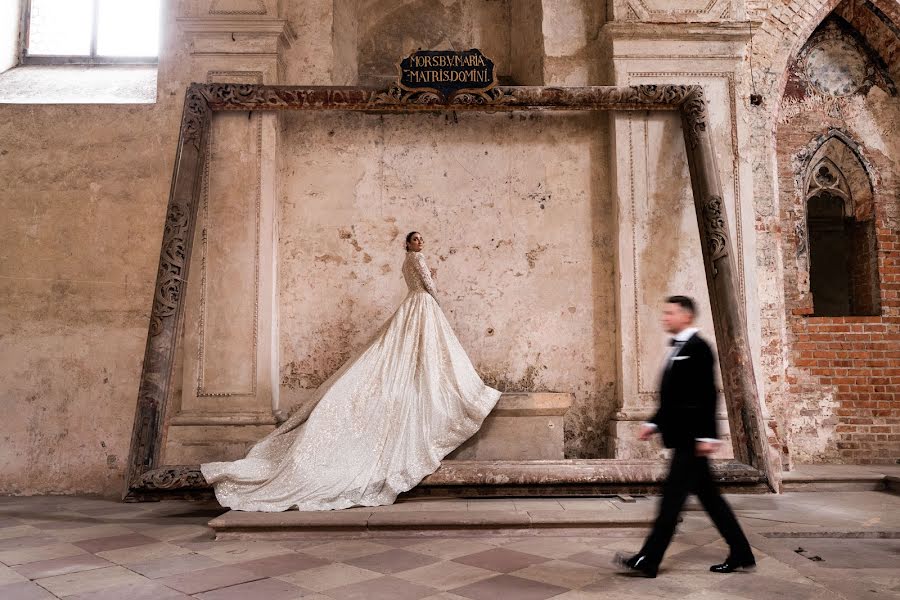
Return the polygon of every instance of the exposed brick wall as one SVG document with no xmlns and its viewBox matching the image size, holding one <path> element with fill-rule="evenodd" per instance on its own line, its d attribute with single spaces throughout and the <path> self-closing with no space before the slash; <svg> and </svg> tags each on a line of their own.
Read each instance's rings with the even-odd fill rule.
<svg viewBox="0 0 900 600">
<path fill-rule="evenodd" d="M 783 405 L 778 414 L 788 433 L 788 448 L 798 462 L 834 462 L 872 464 L 892 464 L 900 461 L 900 214 L 900 177 L 900 143 L 867 145 L 874 130 L 890 138 L 889 123 L 900 118 L 900 110 L 894 97 L 891 104 L 885 103 L 882 89 L 836 101 L 820 102 L 789 73 L 786 90 L 793 105 L 784 112 L 776 133 L 777 173 L 780 198 L 780 226 L 783 262 L 786 334 L 784 352 L 786 371 Z M 876 316 L 811 317 L 811 300 L 804 283 L 802 220 L 804 216 L 803 157 L 808 155 L 812 141 L 838 128 L 859 143 L 858 150 L 873 181 L 874 229 L 875 244 L 867 245 L 877 256 L 880 314 Z"/>
</svg>

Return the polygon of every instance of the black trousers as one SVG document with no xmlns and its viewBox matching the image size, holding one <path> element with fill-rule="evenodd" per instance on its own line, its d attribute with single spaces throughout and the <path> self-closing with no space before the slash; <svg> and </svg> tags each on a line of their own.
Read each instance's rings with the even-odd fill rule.
<svg viewBox="0 0 900 600">
<path fill-rule="evenodd" d="M 695 493 L 702 505 L 730 548 L 729 556 L 741 560 L 752 557 L 751 548 L 730 507 L 720 494 L 712 477 L 708 458 L 696 456 L 694 448 L 676 449 L 673 454 L 668 475 L 663 487 L 663 495 L 659 512 L 651 532 L 645 542 L 640 554 L 645 555 L 648 563 L 659 565 L 675 531 L 679 514 L 689 493 Z"/>
</svg>

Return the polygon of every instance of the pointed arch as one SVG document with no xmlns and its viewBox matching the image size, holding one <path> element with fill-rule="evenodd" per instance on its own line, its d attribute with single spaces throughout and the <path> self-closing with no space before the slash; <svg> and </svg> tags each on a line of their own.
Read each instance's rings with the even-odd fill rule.
<svg viewBox="0 0 900 600">
<path fill-rule="evenodd" d="M 772 132 L 777 127 L 779 103 L 784 94 L 788 73 L 788 66 L 795 58 L 820 24 L 840 5 L 847 2 L 857 2 L 884 22 L 892 31 L 900 32 L 900 4 L 894 0 L 790 0 L 771 4 L 753 38 L 751 53 L 754 74 L 753 91 L 772 107 L 764 115 Z"/>
<path fill-rule="evenodd" d="M 880 313 L 880 300 L 874 206 L 874 188 L 871 173 L 859 150 L 859 145 L 843 131 L 833 130 L 813 142 L 817 145 L 806 162 L 803 177 L 805 184 L 804 195 L 805 231 L 809 288 L 815 316 L 876 315 Z"/>
</svg>

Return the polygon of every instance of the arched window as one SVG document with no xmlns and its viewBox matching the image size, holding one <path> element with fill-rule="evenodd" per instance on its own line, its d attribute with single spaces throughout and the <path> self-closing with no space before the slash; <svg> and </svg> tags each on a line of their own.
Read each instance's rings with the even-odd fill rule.
<svg viewBox="0 0 900 600">
<path fill-rule="evenodd" d="M 809 258 L 809 281 L 814 316 L 876 315 L 880 313 L 877 255 L 872 187 L 866 170 L 856 153 L 841 136 L 835 135 L 827 139 L 813 155 L 807 177 L 806 208 L 806 223 Z"/>
</svg>

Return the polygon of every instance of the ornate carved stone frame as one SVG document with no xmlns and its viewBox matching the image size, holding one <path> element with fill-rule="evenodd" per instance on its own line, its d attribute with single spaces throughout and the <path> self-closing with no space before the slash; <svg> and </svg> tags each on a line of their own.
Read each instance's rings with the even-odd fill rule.
<svg viewBox="0 0 900 600">
<path fill-rule="evenodd" d="M 245 84 L 191 84 L 187 90 L 161 249 L 134 423 L 127 476 L 126 499 L 135 500 L 156 497 L 172 492 L 187 493 L 208 488 L 197 465 L 160 465 L 160 457 L 164 436 L 166 409 L 174 389 L 172 380 L 176 345 L 184 304 L 184 295 L 213 111 L 323 110 L 408 113 L 424 111 L 535 111 L 560 110 L 643 111 L 680 111 L 683 130 L 728 413 L 736 462 L 725 467 L 753 472 L 773 490 L 778 490 L 778 475 L 769 458 L 766 431 L 756 387 L 731 242 L 718 172 L 707 126 L 707 112 L 701 85 L 643 85 L 622 87 L 496 87 L 483 94 L 459 94 L 449 101 L 435 94 L 409 92 L 396 88 L 266 86 Z M 583 463 L 615 465 L 618 471 L 627 465 L 614 460 L 590 460 Z"/>
</svg>

